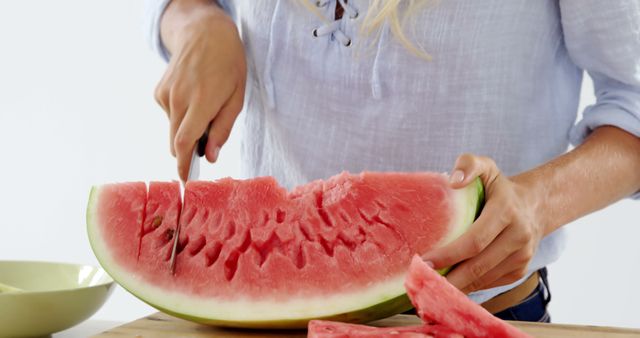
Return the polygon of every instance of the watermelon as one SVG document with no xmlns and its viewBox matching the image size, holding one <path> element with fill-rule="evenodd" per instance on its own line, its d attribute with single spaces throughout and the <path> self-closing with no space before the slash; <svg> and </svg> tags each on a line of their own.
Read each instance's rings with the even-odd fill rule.
<svg viewBox="0 0 640 338">
<path fill-rule="evenodd" d="M 423 337 L 444 338 L 464 338 L 464 336 L 442 325 L 435 324 L 395 327 L 377 327 L 362 325 L 319 320 L 311 320 L 308 326 L 308 338 L 368 338 L 372 337 L 383 338 L 419 338 Z"/>
<path fill-rule="evenodd" d="M 434 173 L 365 173 L 356 175 L 343 173 L 323 181 L 314 181 L 288 191 L 269 176 L 245 180 L 223 179 L 213 182 L 197 181 L 187 182 L 182 206 L 177 182 L 130 183 L 108 184 L 94 187 L 90 195 L 87 214 L 88 233 L 93 251 L 102 265 L 117 282 L 140 299 L 165 312 L 200 323 L 236 327 L 275 328 L 305 327 L 310 319 L 328 319 L 360 323 L 389 316 L 412 308 L 402 285 L 412 256 L 448 243 L 463 233 L 474 220 L 483 199 L 482 185 L 478 181 L 461 190 L 450 189 L 447 175 Z M 169 273 L 169 259 L 178 221 L 180 225 L 175 274 Z"/>
<path fill-rule="evenodd" d="M 405 285 L 407 292 L 421 319 L 427 323 L 437 323 L 453 329 L 467 337 L 482 337 L 503 338 L 532 337 L 494 316 L 479 305 L 470 300 L 467 296 L 451 284 L 442 276 L 416 255 L 411 263 Z"/>
</svg>

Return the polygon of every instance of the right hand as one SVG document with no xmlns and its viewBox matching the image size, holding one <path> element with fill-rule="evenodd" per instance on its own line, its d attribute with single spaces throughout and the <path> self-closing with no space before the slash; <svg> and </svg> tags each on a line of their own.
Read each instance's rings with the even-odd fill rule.
<svg viewBox="0 0 640 338">
<path fill-rule="evenodd" d="M 192 152 L 198 140 L 210 126 L 205 154 L 208 161 L 212 163 L 216 161 L 220 149 L 228 138 L 234 123 L 243 106 L 246 81 L 246 63 L 243 45 L 234 22 L 219 7 L 208 0 L 173 0 L 166 10 L 161 23 L 162 40 L 172 56 L 165 73 L 155 91 L 155 98 L 166 113 L 170 121 L 170 152 L 177 160 L 179 177 L 184 181 L 187 179 Z"/>
</svg>

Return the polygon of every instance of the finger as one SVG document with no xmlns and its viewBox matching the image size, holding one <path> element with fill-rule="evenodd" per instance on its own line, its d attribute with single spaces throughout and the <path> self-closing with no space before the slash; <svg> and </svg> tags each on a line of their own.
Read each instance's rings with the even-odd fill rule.
<svg viewBox="0 0 640 338">
<path fill-rule="evenodd" d="M 521 268 L 515 269 L 499 278 L 494 281 L 483 286 L 483 289 L 487 289 L 502 286 L 511 284 L 527 276 L 528 271 L 526 266 Z"/>
<path fill-rule="evenodd" d="M 169 71 L 167 70 L 163 75 L 162 79 L 158 83 L 154 91 L 154 98 L 159 106 L 160 106 L 169 118 L 170 112 L 169 105 L 170 87 L 168 84 L 168 75 Z"/>
<path fill-rule="evenodd" d="M 485 265 L 486 263 L 478 261 L 474 262 L 469 261 L 469 264 L 476 264 L 476 267 L 471 266 L 467 267 L 471 274 L 478 272 L 483 273 L 477 277 L 471 277 L 463 281 L 453 281 L 458 285 L 462 285 L 459 289 L 466 293 L 467 293 L 488 288 L 491 284 L 516 270 L 526 266 L 528 262 L 523 262 L 520 252 L 517 250 L 511 250 L 504 248 L 501 257 L 487 257 L 487 260 L 491 259 L 495 259 L 494 263 Z M 467 262 L 465 262 L 455 269 L 456 270 L 463 267 Z M 464 276 L 455 276 L 456 279 L 460 278 L 464 279 Z M 477 271 L 482 268 L 485 271 Z M 449 274 L 452 275 L 453 271 Z"/>
<path fill-rule="evenodd" d="M 209 162 L 213 163 L 217 160 L 221 147 L 225 144 L 228 139 L 236 119 L 242 109 L 244 101 L 244 88 L 239 86 L 228 101 L 221 109 L 213 121 L 209 132 L 207 146 L 205 151 L 206 157 Z"/>
<path fill-rule="evenodd" d="M 477 156 L 470 154 L 462 154 L 457 159 L 451 174 L 450 181 L 452 188 L 456 189 L 464 187 L 471 183 L 476 177 L 480 177 L 485 187 L 491 184 L 499 174 L 499 169 L 493 160 L 487 157 L 481 156 Z"/>
<path fill-rule="evenodd" d="M 484 285 L 485 281 L 484 279 L 486 274 L 494 269 L 498 266 L 514 252 L 518 249 L 509 243 L 509 235 L 507 231 L 503 231 L 482 253 L 467 260 L 455 267 L 452 271 L 447 274 L 447 278 L 449 282 L 461 290 L 469 289 L 474 289 Z"/>
<path fill-rule="evenodd" d="M 178 83 L 175 83 L 172 87 L 169 96 L 169 111 L 168 115 L 170 120 L 170 149 L 173 156 L 177 158 L 177 154 L 175 142 L 178 131 L 189 108 L 189 91 Z"/>
<path fill-rule="evenodd" d="M 524 247 L 511 254 L 502 264 L 486 274 L 483 282 L 479 283 L 478 289 L 483 289 L 510 284 L 524 277 L 527 272 L 527 268 L 530 262 L 533 257 L 534 251 L 528 247 Z"/>
<path fill-rule="evenodd" d="M 448 267 L 478 255 L 487 248 L 509 223 L 510 220 L 506 219 L 502 215 L 502 205 L 498 202 L 489 201 L 478 218 L 465 233 L 451 243 L 428 252 L 421 257 L 426 261 L 431 261 L 437 269 Z"/>
<path fill-rule="evenodd" d="M 193 150 L 197 142 L 204 133 L 209 124 L 213 114 L 209 112 L 217 110 L 211 102 L 207 101 L 198 101 L 190 105 L 185 115 L 176 132 L 174 144 L 178 166 L 178 172 L 180 177 L 183 181 L 187 180 Z"/>
<path fill-rule="evenodd" d="M 170 108 L 169 113 L 168 112 L 170 122 L 169 125 L 170 150 L 172 155 L 177 158 L 176 145 L 175 147 L 176 136 L 181 124 L 188 109 L 187 106 L 179 108 L 174 104 L 174 108 Z"/>
</svg>

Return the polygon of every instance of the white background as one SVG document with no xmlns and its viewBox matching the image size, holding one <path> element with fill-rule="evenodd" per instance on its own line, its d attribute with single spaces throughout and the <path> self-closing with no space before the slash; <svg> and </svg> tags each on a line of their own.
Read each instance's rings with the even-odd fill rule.
<svg viewBox="0 0 640 338">
<path fill-rule="evenodd" d="M 137 1 L 68 1 L 0 1 L 0 151 L 0 259 L 48 260 L 97 264 L 89 246 L 85 230 L 85 209 L 90 186 L 103 182 L 141 180 L 168 180 L 176 178 L 174 161 L 168 151 L 168 127 L 165 117 L 152 98 L 153 89 L 165 66 L 147 47 L 141 28 L 141 3 Z M 570 241 L 561 260 L 551 266 L 550 276 L 553 295 L 551 306 L 552 319 L 556 322 L 640 327 L 640 245 L 640 203 L 627 200 L 569 225 Z M 154 311 L 121 289 L 117 289 L 94 319 L 129 321 Z M 222 150 L 219 165 L 203 167 L 203 178 L 237 176 L 239 164 L 238 153 L 238 134 L 233 134 L 231 142 Z M 594 100 L 590 84 L 586 84 L 581 107 Z"/>
</svg>

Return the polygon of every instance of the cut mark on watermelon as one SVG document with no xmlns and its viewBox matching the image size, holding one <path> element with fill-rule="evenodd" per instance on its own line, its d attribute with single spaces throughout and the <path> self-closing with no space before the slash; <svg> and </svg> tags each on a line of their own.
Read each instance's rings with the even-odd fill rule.
<svg viewBox="0 0 640 338">
<path fill-rule="evenodd" d="M 179 237 L 176 249 L 176 254 L 180 254 L 188 245 L 190 241 L 190 239 L 188 235 L 181 239 Z"/>
<path fill-rule="evenodd" d="M 193 257 L 200 253 L 207 243 L 206 238 L 202 234 L 199 238 L 194 241 L 190 249 L 189 250 L 189 254 L 192 258 Z"/>
<path fill-rule="evenodd" d="M 328 214 L 324 208 L 324 201 L 323 203 L 324 194 L 322 190 L 319 190 L 316 194 L 316 207 L 318 214 L 325 225 L 332 228 L 334 227 L 333 223 L 332 223 Z"/>
<path fill-rule="evenodd" d="M 144 227 L 146 220 L 146 212 L 148 201 L 149 191 L 149 187 L 146 183 L 145 186 L 146 191 L 142 214 L 142 219 L 139 230 L 138 239 L 137 249 L 136 262 L 139 262 L 141 252 L 142 244 L 142 239 L 145 233 L 144 232 Z"/>
<path fill-rule="evenodd" d="M 207 267 L 209 267 L 213 265 L 218 259 L 220 255 L 222 248 L 222 244 L 219 242 L 215 242 L 212 247 L 208 248 L 205 252 L 205 263 Z"/>
<path fill-rule="evenodd" d="M 301 233 L 307 241 L 312 242 L 313 240 L 312 236 L 309 234 L 312 233 L 308 230 L 306 225 L 301 223 L 298 224 L 298 229 L 299 229 Z"/>
<path fill-rule="evenodd" d="M 306 261 L 305 256 L 303 252 L 302 244 L 300 244 L 297 248 L 297 252 L 295 261 L 294 263 L 296 267 L 300 270 L 302 270 L 306 265 Z"/>
<path fill-rule="evenodd" d="M 382 226 L 386 228 L 392 232 L 396 236 L 396 240 L 405 241 L 404 237 L 396 228 L 396 227 L 391 224 L 384 221 L 380 218 L 379 213 L 375 215 L 371 218 L 367 217 L 364 212 L 360 209 L 358 209 L 358 213 L 361 219 L 369 226 L 373 226 L 377 224 Z"/>
<path fill-rule="evenodd" d="M 286 212 L 278 208 L 276 211 L 276 221 L 278 224 L 282 224 L 284 221 L 286 217 Z"/>
<path fill-rule="evenodd" d="M 373 202 L 382 210 L 388 209 L 387 208 L 387 206 L 383 203 L 377 199 L 374 199 Z"/>
<path fill-rule="evenodd" d="M 344 211 L 345 210 L 341 210 L 339 213 L 340 218 L 346 223 L 351 223 L 351 221 L 349 217 Z"/>
<path fill-rule="evenodd" d="M 322 247 L 326 253 L 329 257 L 333 257 L 334 255 L 334 246 L 330 245 L 326 239 L 322 236 L 319 236 L 318 239 L 319 239 L 319 243 Z"/>
<path fill-rule="evenodd" d="M 180 220 L 185 223 L 182 224 L 189 224 L 192 222 L 196 215 L 197 209 L 193 208 L 191 208 L 183 215 L 184 219 L 182 219 Z"/>
<path fill-rule="evenodd" d="M 349 249 L 349 251 L 353 252 L 356 248 L 359 243 L 357 243 L 348 238 L 343 232 L 340 232 L 337 237 L 337 239 L 336 244 L 340 242 Z"/>
<path fill-rule="evenodd" d="M 282 242 L 275 232 L 272 232 L 270 236 L 264 243 L 260 244 L 258 242 L 254 243 L 254 246 L 259 255 L 260 260 L 259 261 L 259 267 L 262 267 L 264 263 L 267 259 L 271 252 L 276 248 L 281 248 Z"/>
<path fill-rule="evenodd" d="M 225 262 L 225 277 L 227 281 L 231 281 L 235 275 L 238 267 L 238 261 L 241 255 L 245 253 L 249 248 L 252 242 L 250 231 L 246 230 L 244 233 L 244 238 L 241 243 L 239 247 L 231 249 Z"/>
<path fill-rule="evenodd" d="M 235 274 L 237 270 L 237 264 L 240 254 L 238 251 L 231 251 L 228 256 L 227 259 L 224 264 L 224 269 L 225 277 L 227 281 L 231 281 L 235 275 Z"/>
<path fill-rule="evenodd" d="M 235 223 L 234 221 L 231 221 L 227 223 L 226 231 L 226 237 L 225 235 L 224 240 L 230 240 L 235 234 L 236 230 Z"/>
</svg>

